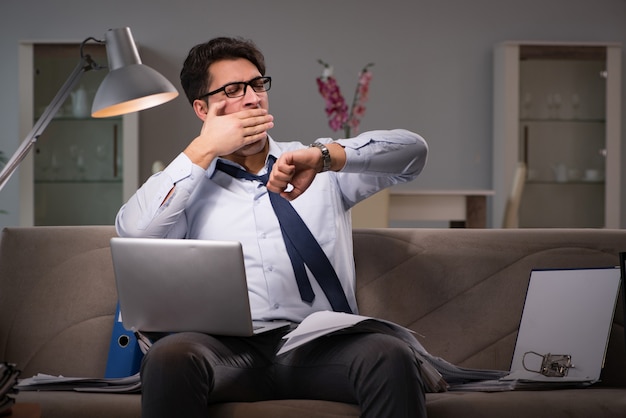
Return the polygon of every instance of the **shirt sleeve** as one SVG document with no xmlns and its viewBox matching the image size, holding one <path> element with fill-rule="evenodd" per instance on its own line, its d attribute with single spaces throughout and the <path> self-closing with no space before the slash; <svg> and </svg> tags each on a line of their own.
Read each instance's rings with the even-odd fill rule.
<svg viewBox="0 0 626 418">
<path fill-rule="evenodd" d="M 207 172 L 200 167 L 192 163 L 186 155 L 181 153 L 161 172 L 155 174 L 146 181 L 119 211 L 116 217 L 116 227 L 118 235 L 129 237 L 184 238 L 186 231 L 186 222 L 184 210 L 190 195 Z M 171 196 L 165 201 L 169 193 L 172 192 Z M 214 170 L 214 164 L 208 170 Z"/>
<path fill-rule="evenodd" d="M 384 131 L 380 130 L 365 132 L 354 138 L 342 139 L 335 141 L 344 147 L 346 154 L 346 164 L 340 172 L 336 173 L 337 181 L 345 203 L 349 207 L 385 188 L 414 180 L 422 171 L 427 161 L 428 145 L 422 137 L 412 132 L 402 129 Z"/>
</svg>

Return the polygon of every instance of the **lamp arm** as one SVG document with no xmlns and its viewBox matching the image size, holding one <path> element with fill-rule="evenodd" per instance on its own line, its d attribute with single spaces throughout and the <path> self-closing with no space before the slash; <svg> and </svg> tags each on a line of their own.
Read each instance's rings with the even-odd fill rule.
<svg viewBox="0 0 626 418">
<path fill-rule="evenodd" d="M 23 139 L 16 151 L 7 162 L 0 173 L 0 191 L 2 190 L 14 172 L 33 146 L 63 104 L 85 72 L 94 69 L 100 69 L 93 61 L 89 55 L 81 56 L 81 60 L 52 100 L 41 116 L 36 122 L 29 134 Z"/>
</svg>

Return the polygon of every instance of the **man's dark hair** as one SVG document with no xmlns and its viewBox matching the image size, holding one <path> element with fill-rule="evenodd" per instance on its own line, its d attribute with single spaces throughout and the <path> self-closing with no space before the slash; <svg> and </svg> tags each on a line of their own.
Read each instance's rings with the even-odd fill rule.
<svg viewBox="0 0 626 418">
<path fill-rule="evenodd" d="M 262 53 L 252 41 L 240 38 L 220 37 L 211 40 L 205 43 L 199 44 L 191 48 L 182 68 L 180 75 L 181 84 L 184 90 L 190 104 L 199 97 L 208 92 L 207 89 L 210 83 L 208 71 L 209 66 L 217 61 L 225 59 L 235 59 L 242 58 L 246 59 L 256 66 L 261 75 L 265 75 L 265 68 L 264 57 Z"/>
</svg>

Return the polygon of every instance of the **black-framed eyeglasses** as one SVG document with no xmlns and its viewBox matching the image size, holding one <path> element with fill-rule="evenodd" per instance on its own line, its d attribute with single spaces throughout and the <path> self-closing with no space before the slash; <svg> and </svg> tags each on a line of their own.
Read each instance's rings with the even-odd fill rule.
<svg viewBox="0 0 626 418">
<path fill-rule="evenodd" d="M 213 95 L 223 91 L 227 97 L 232 98 L 243 97 L 246 93 L 248 85 L 257 93 L 267 92 L 271 87 L 271 77 L 267 76 L 261 76 L 252 79 L 247 82 L 235 82 L 229 83 L 219 88 L 198 97 L 197 99 L 202 99 Z"/>
</svg>

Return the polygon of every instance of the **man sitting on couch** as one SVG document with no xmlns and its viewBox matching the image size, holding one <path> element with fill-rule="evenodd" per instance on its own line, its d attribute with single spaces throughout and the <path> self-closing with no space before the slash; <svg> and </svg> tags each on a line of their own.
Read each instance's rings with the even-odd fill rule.
<svg viewBox="0 0 626 418">
<path fill-rule="evenodd" d="M 192 48 L 181 71 L 181 83 L 196 115 L 203 123 L 200 133 L 162 172 L 153 175 L 119 211 L 115 225 L 120 236 L 233 240 L 243 243 L 253 319 L 266 320 L 284 319 L 296 324 L 315 311 L 330 310 L 357 313 L 350 213 L 351 206 L 384 188 L 414 179 L 426 165 L 427 145 L 420 136 L 405 130 L 375 131 L 336 141 L 324 139 L 307 146 L 298 142 L 275 142 L 266 132 L 275 125 L 268 111 L 268 93 L 272 79 L 265 75 L 264 57 L 251 41 L 232 38 L 217 38 Z M 142 413 L 144 417 L 207 417 L 209 403 L 289 398 L 321 399 L 359 404 L 364 418 L 426 417 L 424 387 L 415 355 L 405 343 L 390 335 L 368 333 L 338 335 L 312 342 L 281 355 L 276 355 L 289 328 L 250 337 L 227 337 L 188 332 L 169 335 L 155 342 L 142 363 Z M 307 247 L 323 256 L 324 262 L 309 263 L 297 240 L 303 235 L 312 235 L 316 241 Z M 289 232 L 282 210 L 289 211 L 293 207 L 306 226 L 297 233 Z M 322 283 L 331 281 L 336 291 L 328 291 Z M 320 273 L 319 264 L 328 267 Z"/>
</svg>

